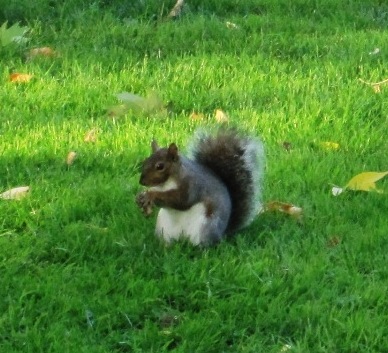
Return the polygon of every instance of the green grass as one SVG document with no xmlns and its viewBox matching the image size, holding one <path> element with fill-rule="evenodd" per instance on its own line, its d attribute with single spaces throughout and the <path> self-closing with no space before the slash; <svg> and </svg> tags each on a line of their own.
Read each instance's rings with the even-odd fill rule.
<svg viewBox="0 0 388 353">
<path fill-rule="evenodd" d="M 0 49 L 0 192 L 19 185 L 30 185 L 30 195 L 20 201 L 0 201 L 0 352 L 245 352 L 280 352 L 288 343 L 290 352 L 386 352 L 388 346 L 387 307 L 388 200 L 386 194 L 348 192 L 338 197 L 331 196 L 331 184 L 345 185 L 351 177 L 363 171 L 387 171 L 387 143 L 386 135 L 388 119 L 387 88 L 379 94 L 357 80 L 376 81 L 387 78 L 387 7 L 382 1 L 277 1 L 248 1 L 190 2 L 184 16 L 176 22 L 164 22 L 157 18 L 168 12 L 174 2 L 135 2 L 132 7 L 121 2 L 51 2 L 40 0 L 40 10 L 21 0 L 1 5 L 0 21 L 20 21 L 32 28 L 27 46 Z M 279 200 L 303 207 L 305 220 L 301 224 L 283 214 L 264 214 L 237 236 L 212 249 L 197 249 L 183 242 L 167 248 L 153 236 L 154 219 L 144 219 L 133 200 L 139 189 L 138 163 L 148 155 L 151 138 L 156 137 L 161 145 L 175 140 L 183 149 L 195 129 L 214 124 L 214 110 L 220 108 L 228 113 L 231 123 L 262 137 L 266 147 L 266 171 L 264 201 Z M 166 102 L 173 101 L 173 113 L 167 118 L 156 115 L 144 118 L 131 113 L 113 120 L 106 115 L 106 108 L 118 104 L 115 94 L 124 91 L 145 95 L 155 89 Z M 52 46 L 60 55 L 55 58 L 38 58 L 27 62 L 24 55 L 31 47 Z M 8 82 L 10 72 L 33 73 L 34 79 L 25 85 Z M 97 142 L 85 144 L 83 135 L 92 128 L 97 129 Z M 340 143 L 340 150 L 324 150 L 318 145 L 325 140 Z M 69 168 L 65 162 L 68 151 L 77 151 L 78 158 Z M 189 120 L 192 110 L 206 114 L 204 121 Z M 381 180 L 378 185 L 388 193 L 388 180 Z M 226 20 L 239 25 L 236 30 L 226 28 Z M 285 141 L 292 144 L 289 153 L 281 146 Z M 376 55 L 369 55 L 377 46 L 381 51 Z"/>
</svg>

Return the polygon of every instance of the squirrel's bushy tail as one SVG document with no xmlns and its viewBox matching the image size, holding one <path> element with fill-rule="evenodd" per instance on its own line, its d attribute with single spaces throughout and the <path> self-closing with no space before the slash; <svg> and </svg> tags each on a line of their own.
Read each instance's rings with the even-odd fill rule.
<svg viewBox="0 0 388 353">
<path fill-rule="evenodd" d="M 231 197 L 232 203 L 232 211 L 227 230 L 229 234 L 251 223 L 261 207 L 262 182 L 264 169 L 264 157 L 263 146 L 260 140 L 246 136 L 234 129 L 221 128 L 213 134 L 200 134 L 192 145 L 192 158 L 201 164 L 212 170 L 226 185 Z"/>
</svg>

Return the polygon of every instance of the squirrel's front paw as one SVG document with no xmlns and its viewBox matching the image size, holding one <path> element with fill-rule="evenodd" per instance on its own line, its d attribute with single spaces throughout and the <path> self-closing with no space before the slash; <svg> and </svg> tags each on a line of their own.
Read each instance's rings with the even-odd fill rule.
<svg viewBox="0 0 388 353">
<path fill-rule="evenodd" d="M 147 191 L 146 191 L 139 193 L 136 197 L 136 202 L 139 207 L 146 216 L 148 216 L 152 214 L 152 210 L 154 203 L 150 195 Z"/>
</svg>

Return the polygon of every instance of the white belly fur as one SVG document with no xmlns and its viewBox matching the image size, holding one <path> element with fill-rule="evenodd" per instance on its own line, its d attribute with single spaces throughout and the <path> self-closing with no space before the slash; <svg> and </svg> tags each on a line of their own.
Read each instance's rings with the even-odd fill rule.
<svg viewBox="0 0 388 353">
<path fill-rule="evenodd" d="M 187 237 L 194 245 L 198 245 L 201 241 L 203 234 L 203 228 L 207 221 L 205 213 L 206 211 L 203 203 L 197 203 L 189 209 L 185 211 L 181 211 L 167 208 L 163 208 L 159 211 L 156 224 L 156 234 L 164 238 L 167 243 L 174 239 L 178 239 L 181 237 Z"/>
</svg>

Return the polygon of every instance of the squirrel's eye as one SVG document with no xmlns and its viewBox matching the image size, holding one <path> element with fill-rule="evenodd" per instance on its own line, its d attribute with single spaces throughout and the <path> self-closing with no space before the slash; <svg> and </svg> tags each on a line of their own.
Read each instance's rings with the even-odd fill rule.
<svg viewBox="0 0 388 353">
<path fill-rule="evenodd" d="M 164 169 L 164 163 L 162 162 L 157 162 L 155 166 L 156 170 L 160 171 Z"/>
</svg>

